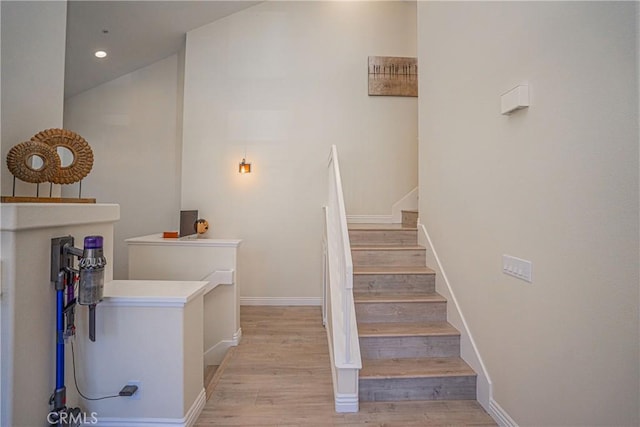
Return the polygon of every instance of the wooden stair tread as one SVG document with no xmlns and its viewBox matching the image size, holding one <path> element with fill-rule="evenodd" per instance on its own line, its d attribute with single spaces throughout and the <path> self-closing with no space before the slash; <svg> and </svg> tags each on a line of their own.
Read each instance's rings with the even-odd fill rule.
<svg viewBox="0 0 640 427">
<path fill-rule="evenodd" d="M 363 366 L 359 374 L 359 379 L 386 379 L 409 378 L 426 378 L 447 377 L 476 376 L 476 374 L 470 366 L 459 357 L 446 357 L 444 358 L 375 359 L 367 359 L 363 360 Z"/>
<path fill-rule="evenodd" d="M 419 266 L 354 266 L 353 275 L 387 275 L 394 274 L 417 275 L 431 275 L 435 274 L 435 271 L 427 267 Z"/>
<path fill-rule="evenodd" d="M 354 303 L 412 303 L 429 302 L 427 303 L 436 302 L 447 302 L 446 298 L 436 293 L 394 293 L 382 291 L 372 291 L 368 292 L 354 292 Z"/>
<path fill-rule="evenodd" d="M 400 337 L 423 336 L 459 336 L 460 332 L 448 322 L 421 322 L 419 323 L 358 323 L 357 327 L 359 337 L 363 338 L 368 337 Z"/>
<path fill-rule="evenodd" d="M 393 251 L 412 250 L 425 250 L 425 246 L 415 245 L 407 245 L 403 246 L 397 245 L 352 245 L 351 248 L 352 251 L 371 251 L 378 250 L 385 251 L 383 250 L 389 251 L 389 250 Z"/>
<path fill-rule="evenodd" d="M 403 227 L 402 224 L 396 223 L 370 223 L 366 224 L 362 223 L 351 223 L 347 225 L 348 230 L 361 231 L 416 231 L 418 227 Z"/>
</svg>

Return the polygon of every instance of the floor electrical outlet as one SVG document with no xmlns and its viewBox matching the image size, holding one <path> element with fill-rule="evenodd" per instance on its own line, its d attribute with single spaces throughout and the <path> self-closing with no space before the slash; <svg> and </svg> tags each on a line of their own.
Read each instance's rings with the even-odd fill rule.
<svg viewBox="0 0 640 427">
<path fill-rule="evenodd" d="M 130 386 L 134 386 L 137 388 L 136 389 L 133 394 L 129 396 L 130 401 L 131 400 L 140 400 L 142 396 L 142 382 L 140 381 L 128 381 L 126 386 L 125 386 L 121 392 L 125 390 L 125 389 Z"/>
<path fill-rule="evenodd" d="M 120 396 L 129 397 L 135 394 L 138 388 L 136 385 L 125 385 L 119 393 Z"/>
<path fill-rule="evenodd" d="M 503 273 L 507 274 L 522 280 L 532 283 L 532 262 L 530 261 L 518 258 L 508 255 L 503 255 L 502 258 Z"/>
</svg>

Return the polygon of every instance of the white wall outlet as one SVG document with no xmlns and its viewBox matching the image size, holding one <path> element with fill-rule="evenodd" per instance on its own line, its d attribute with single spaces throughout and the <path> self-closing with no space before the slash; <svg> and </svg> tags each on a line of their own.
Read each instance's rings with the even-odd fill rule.
<svg viewBox="0 0 640 427">
<path fill-rule="evenodd" d="M 502 255 L 502 263 L 503 273 L 507 274 L 528 282 L 532 284 L 532 262 L 527 260 L 522 259 L 508 255 Z"/>
<path fill-rule="evenodd" d="M 141 400 L 142 394 L 142 382 L 140 381 L 135 380 L 133 381 L 129 381 L 128 380 L 127 385 L 134 385 L 138 387 L 137 391 L 132 395 L 128 397 L 128 399 L 133 400 Z"/>
</svg>

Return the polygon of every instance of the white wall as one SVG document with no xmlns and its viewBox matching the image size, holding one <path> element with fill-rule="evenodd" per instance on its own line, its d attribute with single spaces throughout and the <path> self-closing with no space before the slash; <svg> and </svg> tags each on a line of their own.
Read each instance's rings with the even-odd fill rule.
<svg viewBox="0 0 640 427">
<path fill-rule="evenodd" d="M 2 195 L 12 195 L 12 176 L 5 164 L 6 156 L 11 147 L 30 138 L 41 130 L 62 127 L 63 117 L 64 70 L 66 26 L 66 1 L 45 1 L 11 2 L 3 1 L 1 5 L 2 9 L 1 36 L 2 49 L 1 112 L 1 148 L 2 170 L 0 177 L 2 182 L 1 189 Z M 16 187 L 16 196 L 36 196 L 36 185 L 18 181 Z M 49 185 L 41 185 L 41 195 L 48 194 Z"/>
<path fill-rule="evenodd" d="M 66 2 L 10 2 L 2 1 L 0 5 L 0 45 L 2 68 L 0 79 L 0 102 L 1 106 L 0 131 L 0 151 L 2 170 L 0 174 L 0 191 L 2 195 L 10 195 L 12 188 L 12 176 L 5 165 L 6 154 L 12 146 L 28 139 L 41 130 L 62 125 L 64 77 L 64 62 L 66 19 Z M 13 416 L 13 394 L 8 389 L 12 380 L 3 368 L 0 372 L 0 425 Z M 5 350 L 14 342 L 6 337 L 4 331 L 14 323 L 5 321 L 0 324 L 2 332 L 0 342 Z M 17 195 L 34 195 L 36 186 L 32 184 L 17 184 Z M 0 351 L 0 365 L 4 366 L 12 360 L 7 351 Z M 5 305 L 6 299 L 13 297 L 4 289 L 7 285 L 6 280 L 2 285 L 3 294 L 0 298 L 1 305 Z M 6 271 L 6 259 L 9 255 L 5 252 L 0 261 Z M 6 317 L 7 313 L 3 311 L 1 316 Z"/>
<path fill-rule="evenodd" d="M 91 145 L 95 157 L 93 171 L 83 180 L 82 197 L 95 197 L 98 202 L 113 202 L 121 205 L 121 219 L 115 229 L 114 278 L 126 280 L 128 273 L 127 245 L 123 242 L 127 238 L 178 229 L 179 216 L 180 168 L 179 101 L 181 89 L 179 83 L 180 55 L 173 56 L 79 94 L 65 101 L 64 127 L 82 135 Z M 77 198 L 77 184 L 63 188 L 63 195 Z"/>
<path fill-rule="evenodd" d="M 418 54 L 421 67 L 419 110 L 420 156 L 420 218 L 428 230 L 490 374 L 495 402 L 520 425 L 638 425 L 639 377 L 638 323 L 639 293 L 638 79 L 636 33 L 636 4 L 629 2 L 418 2 Z M 509 117 L 500 115 L 500 94 L 525 81 L 531 85 L 531 107 Z M 533 261 L 533 284 L 501 274 L 501 255 L 506 253 Z"/>
<path fill-rule="evenodd" d="M 321 258 L 322 206 L 325 202 L 327 160 L 331 143 L 338 146 L 344 181 L 348 214 L 389 214 L 394 203 L 415 187 L 417 180 L 417 98 L 367 97 L 367 57 L 371 55 L 392 56 L 416 56 L 415 2 L 266 2 L 188 33 L 186 50 L 182 194 L 182 208 L 196 208 L 211 224 L 210 238 L 243 238 L 246 271 L 241 295 L 252 297 L 321 297 Z M 254 164 L 251 175 L 240 175 L 237 169 L 246 147 L 247 160 Z"/>
</svg>

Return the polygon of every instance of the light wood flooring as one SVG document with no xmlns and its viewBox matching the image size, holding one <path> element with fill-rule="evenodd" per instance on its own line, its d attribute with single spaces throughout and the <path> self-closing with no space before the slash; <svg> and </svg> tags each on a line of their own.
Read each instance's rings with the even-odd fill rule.
<svg viewBox="0 0 640 427">
<path fill-rule="evenodd" d="M 229 355 L 216 372 L 217 380 L 206 405 L 195 425 L 200 426 L 218 425 L 237 426 L 282 426 L 286 425 L 325 426 L 339 425 L 358 426 L 487 426 L 496 424 L 476 401 L 418 401 L 396 402 L 360 402 L 360 413 L 350 414 L 336 414 L 334 408 L 331 374 L 326 333 L 321 322 L 320 307 L 268 307 L 242 306 L 241 311 L 241 324 L 243 335 L 240 345 L 232 349 Z"/>
</svg>

